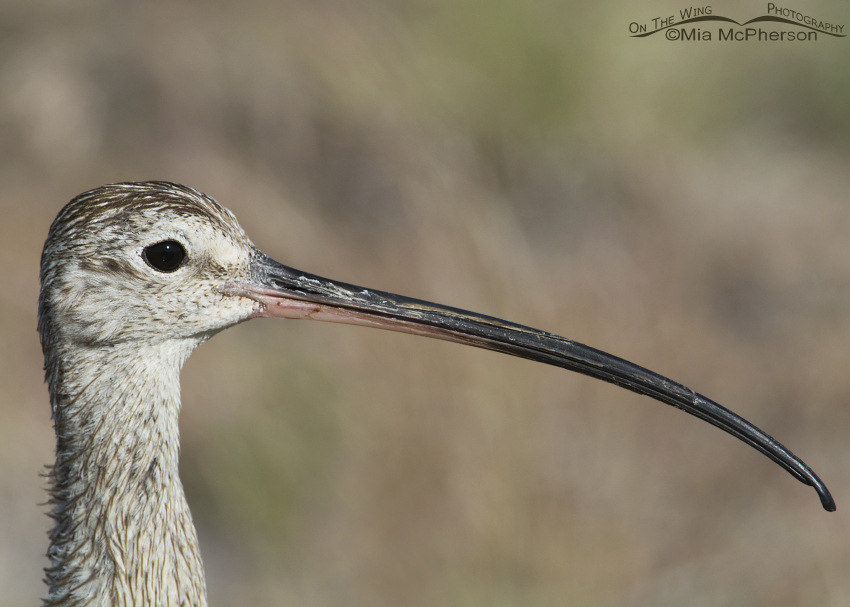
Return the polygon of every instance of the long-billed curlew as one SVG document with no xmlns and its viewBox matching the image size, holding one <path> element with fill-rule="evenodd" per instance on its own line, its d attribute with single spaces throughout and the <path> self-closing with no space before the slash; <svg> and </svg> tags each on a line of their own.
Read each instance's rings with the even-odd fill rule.
<svg viewBox="0 0 850 607">
<path fill-rule="evenodd" d="M 467 344 L 557 366 L 607 381 L 679 408 L 726 431 L 768 456 L 800 481 L 815 488 L 826 511 L 836 509 L 831 496 L 816 474 L 782 445 L 739 416 L 678 383 L 626 361 L 559 336 L 482 315 L 325 279 L 280 265 L 256 249 L 232 214 L 212 199 L 188 187 L 162 182 L 110 184 L 80 195 L 63 208 L 51 226 L 42 255 L 39 326 L 57 441 L 55 463 L 50 472 L 53 527 L 50 533 L 47 605 L 206 605 L 205 582 L 196 536 L 178 473 L 179 370 L 194 348 L 221 330 L 254 317 L 305 318 L 383 328 Z"/>
</svg>

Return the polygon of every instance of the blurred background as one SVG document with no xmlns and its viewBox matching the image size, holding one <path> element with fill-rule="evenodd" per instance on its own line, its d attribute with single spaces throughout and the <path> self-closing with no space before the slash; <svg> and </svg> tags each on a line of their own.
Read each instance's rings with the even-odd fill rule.
<svg viewBox="0 0 850 607">
<path fill-rule="evenodd" d="M 43 467 L 52 461 L 54 442 L 36 327 L 39 255 L 56 212 L 77 193 L 111 181 L 158 179 L 191 184 L 233 210 L 258 247 L 283 263 L 321 275 L 502 317 L 570 337 L 663 373 L 735 410 L 789 446 L 822 476 L 839 504 L 837 514 L 824 513 L 814 493 L 753 450 L 709 425 L 644 397 L 558 369 L 452 344 L 361 328 L 303 322 L 254 321 L 221 334 L 197 351 L 183 370 L 182 476 L 202 544 L 211 606 L 782 606 L 850 604 L 850 209 L 850 42 L 824 35 L 809 43 L 685 43 L 629 38 L 628 23 L 677 14 L 684 2 L 472 0 L 388 0 L 85 2 L 5 0 L 0 4 L 0 184 L 0 606 L 38 605 L 47 543 Z M 800 0 L 793 8 L 827 21 L 850 25 L 846 2 Z M 764 13 L 764 2 L 713 2 L 713 13 L 744 21 Z"/>
</svg>

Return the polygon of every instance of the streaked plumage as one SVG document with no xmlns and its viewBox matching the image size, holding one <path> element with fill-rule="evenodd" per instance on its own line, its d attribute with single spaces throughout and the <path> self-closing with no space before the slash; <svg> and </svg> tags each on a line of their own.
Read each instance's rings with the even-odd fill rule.
<svg viewBox="0 0 850 607">
<path fill-rule="evenodd" d="M 50 472 L 53 526 L 50 537 L 47 605 L 205 605 L 203 571 L 194 528 L 178 475 L 180 386 L 179 370 L 193 349 L 221 329 L 247 318 L 260 305 L 250 300 L 225 296 L 215 289 L 222 280 L 247 268 L 250 242 L 230 212 L 194 190 L 170 184 L 128 184 L 102 187 L 76 198 L 56 217 L 47 239 L 42 260 L 39 323 L 57 438 L 56 461 Z M 180 240 L 193 256 L 202 260 L 189 280 L 174 281 L 172 275 L 155 273 L 139 256 L 144 245 L 171 238 Z"/>
</svg>

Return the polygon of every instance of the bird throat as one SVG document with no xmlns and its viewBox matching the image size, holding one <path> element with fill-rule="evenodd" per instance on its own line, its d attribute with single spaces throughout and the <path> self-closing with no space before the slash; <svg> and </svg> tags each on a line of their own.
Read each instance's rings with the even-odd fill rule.
<svg viewBox="0 0 850 607">
<path fill-rule="evenodd" d="M 70 348 L 46 364 L 57 439 L 56 462 L 50 470 L 52 517 L 56 521 L 50 534 L 47 605 L 107 605 L 114 606 L 207 605 L 202 564 L 195 531 L 178 472 L 179 442 L 178 416 L 180 407 L 179 369 L 197 343 L 163 342 L 140 349 L 135 345 L 119 344 L 108 347 Z"/>
</svg>

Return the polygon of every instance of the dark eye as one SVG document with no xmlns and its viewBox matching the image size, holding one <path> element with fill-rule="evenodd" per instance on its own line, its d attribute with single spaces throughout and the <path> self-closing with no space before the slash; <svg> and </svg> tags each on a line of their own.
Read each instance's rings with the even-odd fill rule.
<svg viewBox="0 0 850 607">
<path fill-rule="evenodd" d="M 185 250 L 181 244 L 175 241 L 168 240 L 146 247 L 143 251 L 142 255 L 146 262 L 155 269 L 162 272 L 172 272 L 179 268 L 186 256 Z"/>
</svg>

